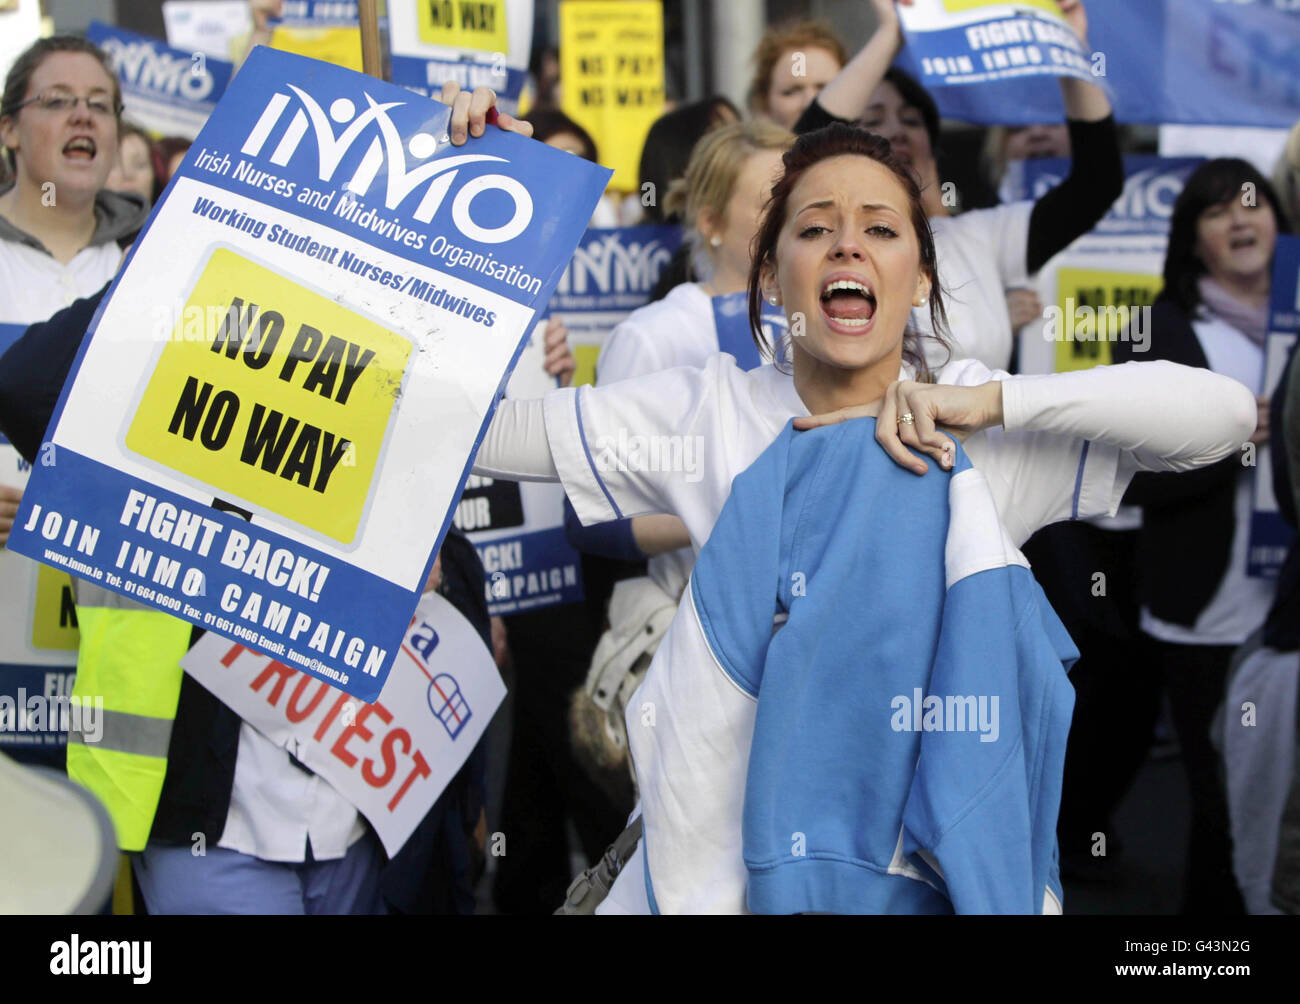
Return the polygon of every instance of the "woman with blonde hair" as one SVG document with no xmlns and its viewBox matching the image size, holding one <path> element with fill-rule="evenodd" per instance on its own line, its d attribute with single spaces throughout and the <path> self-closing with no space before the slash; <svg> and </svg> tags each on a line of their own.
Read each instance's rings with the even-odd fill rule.
<svg viewBox="0 0 1300 1004">
<path fill-rule="evenodd" d="M 685 222 L 690 258 L 688 274 L 692 280 L 674 287 L 664 298 L 632 312 L 608 337 L 597 362 L 597 382 L 603 384 L 682 366 L 701 367 L 716 353 L 730 350 L 744 369 L 761 363 L 748 335 L 737 343 L 719 330 L 714 298 L 738 295 L 746 289 L 751 262 L 750 246 L 784 154 L 795 138 L 789 132 L 765 120 L 722 125 L 705 134 L 693 151 L 684 176 L 671 185 L 663 201 L 666 215 L 679 215 Z M 685 584 L 691 561 L 685 528 L 676 518 L 663 516 L 624 522 L 640 551 L 650 558 L 649 577 L 674 598 Z"/>
</svg>

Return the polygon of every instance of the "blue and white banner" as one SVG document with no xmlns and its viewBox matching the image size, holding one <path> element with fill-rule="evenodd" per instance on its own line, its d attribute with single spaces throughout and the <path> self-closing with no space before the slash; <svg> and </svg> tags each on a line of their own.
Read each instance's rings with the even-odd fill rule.
<svg viewBox="0 0 1300 1004">
<path fill-rule="evenodd" d="M 1029 322 L 1018 332 L 1018 371 L 1024 374 L 1076 370 L 1113 362 L 1112 344 L 1121 339 L 1131 340 L 1137 353 L 1150 349 L 1149 308 L 1163 286 L 1162 273 L 1173 206 L 1191 172 L 1201 161 L 1197 158 L 1167 158 L 1139 155 L 1124 157 L 1125 184 L 1123 192 L 1095 227 L 1049 260 L 1029 282 L 1044 307 L 1042 319 Z M 1012 200 L 1037 199 L 1060 183 L 1070 171 L 1069 160 L 1041 159 L 1010 164 L 1002 192 Z"/>
<path fill-rule="evenodd" d="M 5 548 L 0 548 L 0 752 L 25 762 L 62 767 L 67 728 L 60 702 L 71 693 L 79 641 L 70 577 L 64 572 L 36 563 Z M 21 490 L 27 485 L 31 468 L 7 439 L 0 434 L 0 485 Z M 0 324 L 0 355 L 24 332 L 25 324 Z"/>
<path fill-rule="evenodd" d="M 1265 346 L 1264 396 L 1271 397 L 1279 382 L 1289 355 L 1300 331 L 1300 237 L 1281 236 L 1277 238 L 1270 298 L 1270 330 Z M 1247 573 L 1252 576 L 1270 578 L 1277 577 L 1295 533 L 1281 516 L 1276 497 L 1270 447 L 1266 444 L 1257 449 L 1253 502 L 1248 550 Z"/>
<path fill-rule="evenodd" d="M 103 49 L 115 68 L 122 90 L 125 119 L 158 136 L 196 137 L 226 90 L 233 75 L 233 63 L 202 53 L 174 48 L 159 40 L 96 22 L 87 27 L 87 37 Z"/>
<path fill-rule="evenodd" d="M 91 325 L 50 427 L 51 467 L 37 467 L 21 507 L 10 547 L 215 631 L 370 701 L 382 688 L 489 419 L 524 340 L 546 304 L 610 175 L 608 170 L 497 128 L 457 149 L 447 142 L 448 108 L 371 77 L 291 54 L 257 48 L 191 149 Z"/>
<path fill-rule="evenodd" d="M 1136 123 L 1177 123 L 1290 128 L 1300 117 L 1300 4 L 1293 0 L 1087 0 L 1089 80 L 1106 85 L 1118 121 Z M 943 116 L 983 124 L 1025 124 L 1063 121 L 1064 108 L 1058 86 L 1041 77 L 1024 75 L 1033 66 L 1051 65 L 1050 42 L 1014 39 L 1010 27 L 995 39 L 990 32 L 969 38 L 950 29 L 930 36 L 911 32 L 898 62 L 930 89 Z M 986 0 L 916 0 L 941 10 L 945 19 L 969 18 L 986 21 Z M 995 5 L 1019 11 L 1015 16 L 1036 19 L 1055 6 L 1054 0 L 1023 0 Z M 1012 51 L 1023 49 L 1016 57 L 1024 66 L 1012 65 Z M 966 73 L 963 58 L 970 61 L 971 74 Z M 906 24 L 909 9 L 900 7 Z M 996 65 L 987 70 L 985 56 Z"/>
<path fill-rule="evenodd" d="M 1048 75 L 1093 79 L 1089 52 L 1061 14 L 1055 0 L 913 0 L 912 5 L 898 8 L 908 50 L 921 71 L 920 82 L 924 87 L 961 86 Z"/>
<path fill-rule="evenodd" d="M 578 373 L 574 383 L 594 383 L 596 359 L 606 337 L 630 312 L 646 304 L 661 273 L 683 240 L 680 228 L 674 225 L 659 224 L 614 228 L 591 228 L 586 231 L 549 304 L 548 312 L 562 317 L 569 331 L 569 340 L 578 362 Z"/>
<path fill-rule="evenodd" d="M 359 12 L 356 0 L 282 0 L 280 16 L 270 19 L 269 24 L 293 28 L 359 27 Z"/>
<path fill-rule="evenodd" d="M 500 105 L 508 112 L 515 111 L 527 77 L 534 22 L 534 0 L 389 0 L 388 7 L 392 82 L 429 96 L 436 96 L 444 82 L 455 81 L 465 90 L 485 86 L 497 93 Z"/>
</svg>

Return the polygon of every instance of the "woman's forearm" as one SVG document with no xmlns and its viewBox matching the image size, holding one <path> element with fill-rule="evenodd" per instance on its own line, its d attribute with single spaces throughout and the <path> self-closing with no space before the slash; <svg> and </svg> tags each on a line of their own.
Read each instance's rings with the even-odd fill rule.
<svg viewBox="0 0 1300 1004">
<path fill-rule="evenodd" d="M 485 434 L 474 462 L 473 473 L 508 480 L 554 482 L 559 480 L 546 432 L 543 399 L 501 401 Z"/>
<path fill-rule="evenodd" d="M 1140 469 L 1182 471 L 1213 463 L 1240 449 L 1255 429 L 1256 407 L 1253 394 L 1239 382 L 1202 368 L 1188 367 L 1165 361 L 1134 362 L 1060 374 L 1008 377 L 1002 384 L 1003 423 L 1007 431 L 1039 431 L 1113 445 L 1129 453 Z"/>
<path fill-rule="evenodd" d="M 826 112 L 845 120 L 856 121 L 865 113 L 869 100 L 883 79 L 902 43 L 901 29 L 897 14 L 891 7 L 889 16 L 879 24 L 869 41 L 819 93 L 816 100 Z"/>
</svg>

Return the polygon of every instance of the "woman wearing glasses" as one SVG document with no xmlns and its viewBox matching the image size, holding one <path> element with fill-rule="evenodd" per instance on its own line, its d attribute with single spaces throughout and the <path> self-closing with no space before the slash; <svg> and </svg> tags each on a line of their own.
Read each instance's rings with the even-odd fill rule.
<svg viewBox="0 0 1300 1004">
<path fill-rule="evenodd" d="M 39 40 L 18 57 L 6 77 L 0 104 L 0 139 L 15 182 L 0 193 L 0 352 L 31 323 L 44 320 L 79 298 L 92 294 L 112 278 L 122 257 L 117 239 L 137 232 L 147 214 L 140 196 L 108 192 L 103 187 L 118 155 L 120 89 L 103 53 L 86 39 L 64 36 Z M 55 655 L 29 653 L 24 645 L 32 627 L 16 621 L 26 610 L 36 581 L 36 565 L 0 550 L 0 664 L 58 663 Z M 27 476 L 20 471 L 14 449 L 0 440 L 0 548 L 7 540 Z M 13 692 L 16 679 L 0 672 L 0 694 Z"/>
</svg>

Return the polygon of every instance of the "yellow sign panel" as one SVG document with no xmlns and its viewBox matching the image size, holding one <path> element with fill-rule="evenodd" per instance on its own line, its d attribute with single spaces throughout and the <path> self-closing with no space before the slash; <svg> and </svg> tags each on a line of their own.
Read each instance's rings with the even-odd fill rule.
<svg viewBox="0 0 1300 1004">
<path fill-rule="evenodd" d="M 69 574 L 42 564 L 38 566 L 31 644 L 35 649 L 62 651 L 76 651 L 80 645 L 72 583 Z"/>
<path fill-rule="evenodd" d="M 188 298 L 184 312 L 145 389 L 125 440 L 130 450 L 211 487 L 216 494 L 233 496 L 342 543 L 351 543 L 357 533 L 411 352 L 410 341 L 330 299 L 304 288 L 230 250 L 221 247 L 213 253 Z"/>
<path fill-rule="evenodd" d="M 637 190 L 640 155 L 648 130 L 664 109 L 664 53 L 662 6 L 659 0 L 565 0 L 560 4 L 562 109 L 590 133 L 598 148 L 600 163 L 615 170 L 610 185 L 616 192 Z"/>
<path fill-rule="evenodd" d="M 1022 8 L 1034 8 L 1051 14 L 1060 15 L 1060 8 L 1055 0 L 943 0 L 944 10 L 950 13 L 961 13 L 996 6 L 1004 6 L 1009 5 Z"/>
<path fill-rule="evenodd" d="M 418 33 L 421 41 L 428 44 L 471 51 L 507 53 L 509 49 L 505 0 L 421 0 L 416 3 L 418 18 Z"/>
<path fill-rule="evenodd" d="M 571 349 L 575 358 L 576 365 L 571 384 L 572 386 L 595 385 L 596 365 L 601 346 L 597 345 L 572 345 Z"/>
<path fill-rule="evenodd" d="M 1058 270 L 1056 316 L 1049 318 L 1049 335 L 1056 343 L 1056 371 L 1061 372 L 1111 364 L 1113 359 L 1111 343 L 1120 340 L 1140 342 L 1149 337 L 1149 312 L 1139 309 L 1150 306 L 1163 286 L 1163 277 L 1147 273 L 1092 270 L 1062 267 Z"/>
<path fill-rule="evenodd" d="M 272 31 L 270 42 L 272 48 L 305 56 L 357 71 L 363 72 L 360 27 L 302 28 L 277 26 Z"/>
</svg>

